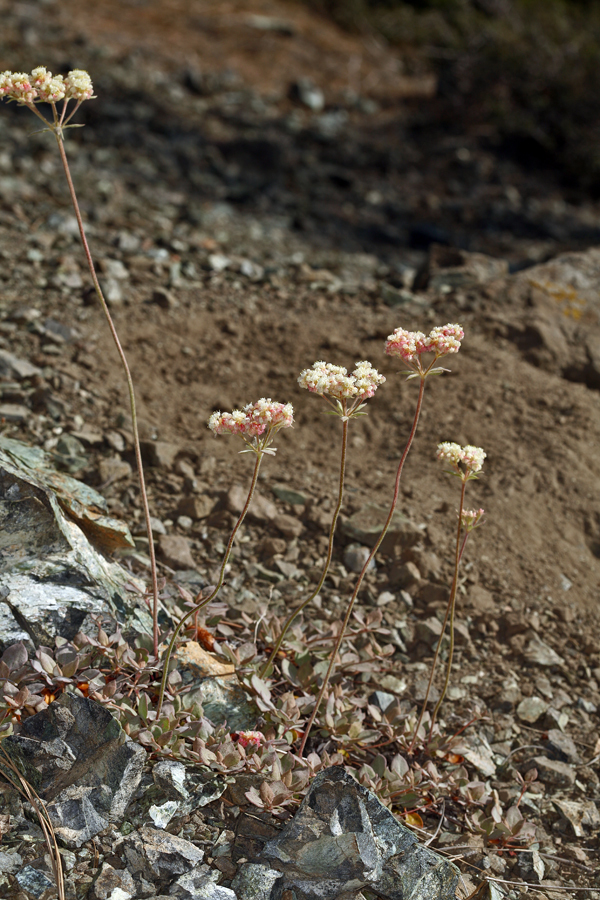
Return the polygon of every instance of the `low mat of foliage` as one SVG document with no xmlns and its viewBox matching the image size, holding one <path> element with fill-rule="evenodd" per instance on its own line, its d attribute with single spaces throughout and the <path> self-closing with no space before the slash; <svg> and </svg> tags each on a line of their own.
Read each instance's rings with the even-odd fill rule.
<svg viewBox="0 0 600 900">
<path fill-rule="evenodd" d="M 248 802 L 285 819 L 299 804 L 314 773 L 332 764 L 345 765 L 406 823 L 418 829 L 447 815 L 499 846 L 525 845 L 535 838 L 535 827 L 521 814 L 520 803 L 527 786 L 516 770 L 506 771 L 507 783 L 520 783 L 502 795 L 481 779 L 460 754 L 460 736 L 482 715 L 476 710 L 471 721 L 435 724 L 431 738 L 429 714 L 424 714 L 414 754 L 408 752 L 418 717 L 418 708 L 408 700 L 398 699 L 383 712 L 368 700 L 383 673 L 394 671 L 389 630 L 381 624 L 381 612 L 355 614 L 324 710 L 317 720 L 307 756 L 302 759 L 295 751 L 328 663 L 336 626 L 318 619 L 292 629 L 271 680 L 262 680 L 258 673 L 283 621 L 266 615 L 258 631 L 252 617 L 245 615 L 234 639 L 224 616 L 225 605 L 214 603 L 207 618 L 190 628 L 187 637 L 197 637 L 235 667 L 238 678 L 255 708 L 262 732 L 260 744 L 246 743 L 236 734 L 207 720 L 192 694 L 194 682 L 175 668 L 170 672 L 168 693 L 159 722 L 153 713 L 160 677 L 148 636 L 126 640 L 119 629 L 109 635 L 99 625 L 96 637 L 79 633 L 71 643 L 57 637 L 55 648 L 39 647 L 31 659 L 23 643 L 7 648 L 0 662 L 0 712 L 5 719 L 0 729 L 6 736 L 21 719 L 41 710 L 64 691 L 77 691 L 106 705 L 120 721 L 125 731 L 155 756 L 177 758 L 201 768 L 209 778 L 219 775 L 230 781 L 242 772 L 259 775 L 246 795 Z"/>
</svg>

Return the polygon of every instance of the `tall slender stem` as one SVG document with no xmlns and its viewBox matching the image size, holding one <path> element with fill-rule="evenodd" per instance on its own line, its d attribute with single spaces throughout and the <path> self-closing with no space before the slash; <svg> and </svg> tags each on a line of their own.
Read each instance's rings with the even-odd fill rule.
<svg viewBox="0 0 600 900">
<path fill-rule="evenodd" d="M 465 534 L 464 539 L 461 543 L 462 517 L 467 480 L 467 478 L 463 476 L 461 491 L 456 543 L 454 576 L 452 586 L 449 606 L 450 610 L 450 642 L 445 681 L 439 698 L 432 715 L 429 734 L 429 741 L 431 738 L 436 719 L 447 691 L 450 680 L 455 641 L 454 625 L 456 601 L 460 563 L 469 533 Z"/>
<path fill-rule="evenodd" d="M 180 619 L 174 631 L 165 654 L 163 665 L 163 671 L 156 711 L 156 720 L 158 720 L 162 709 L 168 676 L 168 668 L 174 647 L 182 627 L 189 618 L 197 613 L 215 599 L 223 584 L 225 576 L 225 571 L 231 552 L 235 538 L 245 518 L 255 490 L 260 467 L 264 453 L 258 450 L 251 483 L 245 504 L 239 517 L 230 535 L 221 566 L 218 582 L 210 595 L 200 601 L 187 613 Z M 200 598 L 201 592 L 196 599 Z"/>
<path fill-rule="evenodd" d="M 336 642 L 325 677 L 317 698 L 315 705 L 305 729 L 299 752 L 299 756 L 303 755 L 307 740 L 329 682 L 346 629 L 359 591 L 369 566 L 377 552 L 387 532 L 397 505 L 401 475 L 416 432 L 422 406 L 425 383 L 425 375 L 420 378 L 419 393 L 412 427 L 398 467 L 390 510 L 383 528 L 362 569 L 358 576 L 357 582 L 349 602 L 339 635 Z"/>
<path fill-rule="evenodd" d="M 78 201 L 71 175 L 61 131 L 54 130 L 55 135 L 79 229 L 80 236 L 94 287 L 104 313 L 125 373 L 129 396 L 132 421 L 132 429 L 142 504 L 149 545 L 153 600 L 153 654 L 158 659 L 158 580 L 154 545 L 150 517 L 150 513 L 145 482 L 137 420 L 137 414 L 134 387 L 128 363 L 98 279 L 86 236 Z"/>
<path fill-rule="evenodd" d="M 466 485 L 466 480 L 462 480 L 460 507 L 458 521 L 456 544 L 454 574 L 449 598 L 439 638 L 436 647 L 424 700 L 408 751 L 408 754 L 412 753 L 417 739 L 419 730 L 425 713 L 431 690 L 438 660 L 449 617 L 452 611 L 451 644 L 453 648 L 453 609 L 458 582 L 458 572 L 460 560 L 462 553 L 461 547 L 462 515 Z M 435 710 L 434 718 L 439 708 L 439 703 Z M 434 719 L 432 718 L 430 738 Z M 446 684 L 447 686 L 449 675 Z"/>
<path fill-rule="evenodd" d="M 298 608 L 291 613 L 285 623 L 276 643 L 260 673 L 260 677 L 264 678 L 273 662 L 291 625 L 297 616 L 319 595 L 330 567 L 333 551 L 335 530 L 341 509 L 343 500 L 347 449 L 348 419 L 344 418 L 342 422 L 343 429 L 342 434 L 342 444 L 338 496 L 337 504 L 333 515 L 330 529 L 327 554 L 322 573 L 316 588 L 302 603 Z"/>
</svg>

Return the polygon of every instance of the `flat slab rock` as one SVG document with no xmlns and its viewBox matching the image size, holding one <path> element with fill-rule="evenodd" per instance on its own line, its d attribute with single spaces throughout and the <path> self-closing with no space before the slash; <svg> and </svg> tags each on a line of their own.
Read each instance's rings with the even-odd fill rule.
<svg viewBox="0 0 600 900">
<path fill-rule="evenodd" d="M 358 783 L 341 767 L 330 767 L 317 775 L 297 814 L 278 837 L 268 842 L 260 860 L 241 866 L 231 886 L 239 900 L 280 900 L 286 890 L 297 900 L 353 900 L 364 887 L 372 891 L 383 900 L 454 900 L 459 873 L 455 866 L 434 852 L 420 845 L 414 834 L 395 819 L 373 794 Z"/>
</svg>

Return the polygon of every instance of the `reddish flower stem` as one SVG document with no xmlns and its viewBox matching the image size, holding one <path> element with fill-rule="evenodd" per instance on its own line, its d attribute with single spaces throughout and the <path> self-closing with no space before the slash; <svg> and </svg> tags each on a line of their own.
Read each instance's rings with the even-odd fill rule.
<svg viewBox="0 0 600 900">
<path fill-rule="evenodd" d="M 251 502 L 256 486 L 260 467 L 264 453 L 258 450 L 251 483 L 245 504 L 239 517 L 231 533 L 224 555 L 217 584 L 211 593 L 199 602 L 180 619 L 174 631 L 165 654 L 163 665 L 163 671 L 156 711 L 156 721 L 158 721 L 162 708 L 168 675 L 168 668 L 175 644 L 182 627 L 189 618 L 197 613 L 215 599 L 223 584 L 225 576 L 225 569 L 229 559 L 235 538 L 243 522 Z M 196 598 L 201 597 L 201 591 Z"/>
<path fill-rule="evenodd" d="M 154 545 L 150 517 L 150 513 L 145 482 L 137 420 L 137 414 L 134 387 L 130 369 L 110 312 L 99 282 L 87 240 L 77 197 L 71 175 L 60 126 L 52 130 L 55 135 L 79 229 L 80 236 L 94 288 L 104 313 L 124 371 L 128 389 L 132 421 L 132 429 L 142 505 L 149 544 L 153 602 L 152 616 L 153 620 L 153 650 L 155 658 L 158 659 L 158 580 Z"/>
<path fill-rule="evenodd" d="M 419 717 L 407 753 L 412 754 L 427 706 L 438 660 L 449 617 L 451 617 L 451 651 L 449 655 L 449 662 L 448 673 L 444 690 L 436 707 L 432 718 L 429 737 L 431 739 L 435 718 L 447 689 L 454 645 L 454 611 L 458 580 L 459 566 L 467 535 L 461 549 L 462 513 L 467 480 L 463 479 L 461 489 L 460 509 L 458 519 L 454 573 L 452 585 L 440 636 L 437 643 L 425 696 Z"/>
<path fill-rule="evenodd" d="M 342 444 L 339 481 L 338 500 L 333 516 L 330 529 L 327 555 L 320 579 L 315 590 L 308 596 L 296 610 L 292 612 L 286 621 L 276 643 L 260 673 L 261 678 L 265 677 L 281 646 L 286 634 L 294 620 L 318 595 L 321 590 L 329 569 L 332 557 L 335 531 L 342 505 L 344 489 L 346 462 L 348 425 L 348 418 L 342 420 L 343 429 L 342 434 Z"/>
<path fill-rule="evenodd" d="M 337 639 L 325 677 L 310 717 L 305 729 L 298 756 L 302 757 L 312 727 L 322 700 L 328 685 L 346 629 L 352 613 L 357 596 L 368 568 L 379 548 L 387 532 L 397 505 L 401 475 L 416 432 L 422 406 L 425 383 L 425 373 L 420 378 L 419 392 L 415 414 L 411 430 L 399 464 L 396 476 L 393 497 L 389 513 L 383 528 L 362 569 L 359 574 L 355 588 L 349 602 L 339 635 Z"/>
</svg>

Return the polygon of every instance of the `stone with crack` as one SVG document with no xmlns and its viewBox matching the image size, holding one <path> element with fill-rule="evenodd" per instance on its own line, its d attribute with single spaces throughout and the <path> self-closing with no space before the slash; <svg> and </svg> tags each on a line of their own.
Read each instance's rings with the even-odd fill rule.
<svg viewBox="0 0 600 900">
<path fill-rule="evenodd" d="M 135 896 L 135 884 L 132 875 L 127 869 L 117 870 L 107 862 L 104 862 L 99 872 L 93 885 L 93 894 L 96 900 L 113 900 L 115 890 L 119 889 L 131 897 Z"/>
<path fill-rule="evenodd" d="M 181 762 L 174 760 L 162 760 L 155 764 L 152 771 L 152 776 L 155 783 L 165 794 L 169 799 L 176 800 L 187 800 L 190 795 L 185 785 L 186 777 L 186 768 Z"/>
<path fill-rule="evenodd" d="M 203 864 L 196 867 L 189 872 L 179 877 L 169 889 L 169 894 L 179 900 L 237 900 L 237 895 L 233 890 L 217 884 L 220 873 Z M 250 900 L 250 898 L 244 898 L 244 900 Z"/>
<path fill-rule="evenodd" d="M 273 873 L 278 872 L 283 880 L 272 875 L 263 880 L 262 894 L 258 889 L 261 882 L 251 864 L 242 865 L 236 877 L 234 888 L 239 897 L 251 896 L 261 900 L 273 900 L 288 889 L 299 900 L 351 900 L 364 888 L 372 890 L 384 900 L 453 900 L 458 879 L 458 870 L 454 865 L 420 844 L 412 832 L 396 820 L 371 792 L 359 784 L 342 767 L 330 767 L 317 775 L 297 814 L 280 835 L 267 843 L 259 862 Z"/>
<path fill-rule="evenodd" d="M 29 779 L 34 776 L 37 791 L 47 803 L 47 809 L 57 834 L 70 847 L 78 847 L 112 823 L 120 821 L 140 781 L 146 754 L 143 748 L 128 738 L 110 712 L 93 700 L 66 693 L 44 710 L 22 722 L 20 734 L 5 738 L 3 746 Z"/>
<path fill-rule="evenodd" d="M 180 876 L 187 873 L 203 861 L 204 852 L 189 841 L 149 826 L 144 826 L 127 837 L 123 843 L 124 853 L 129 865 L 130 871 L 134 874 L 152 875 L 161 880 L 171 881 L 174 876 Z"/>
</svg>

